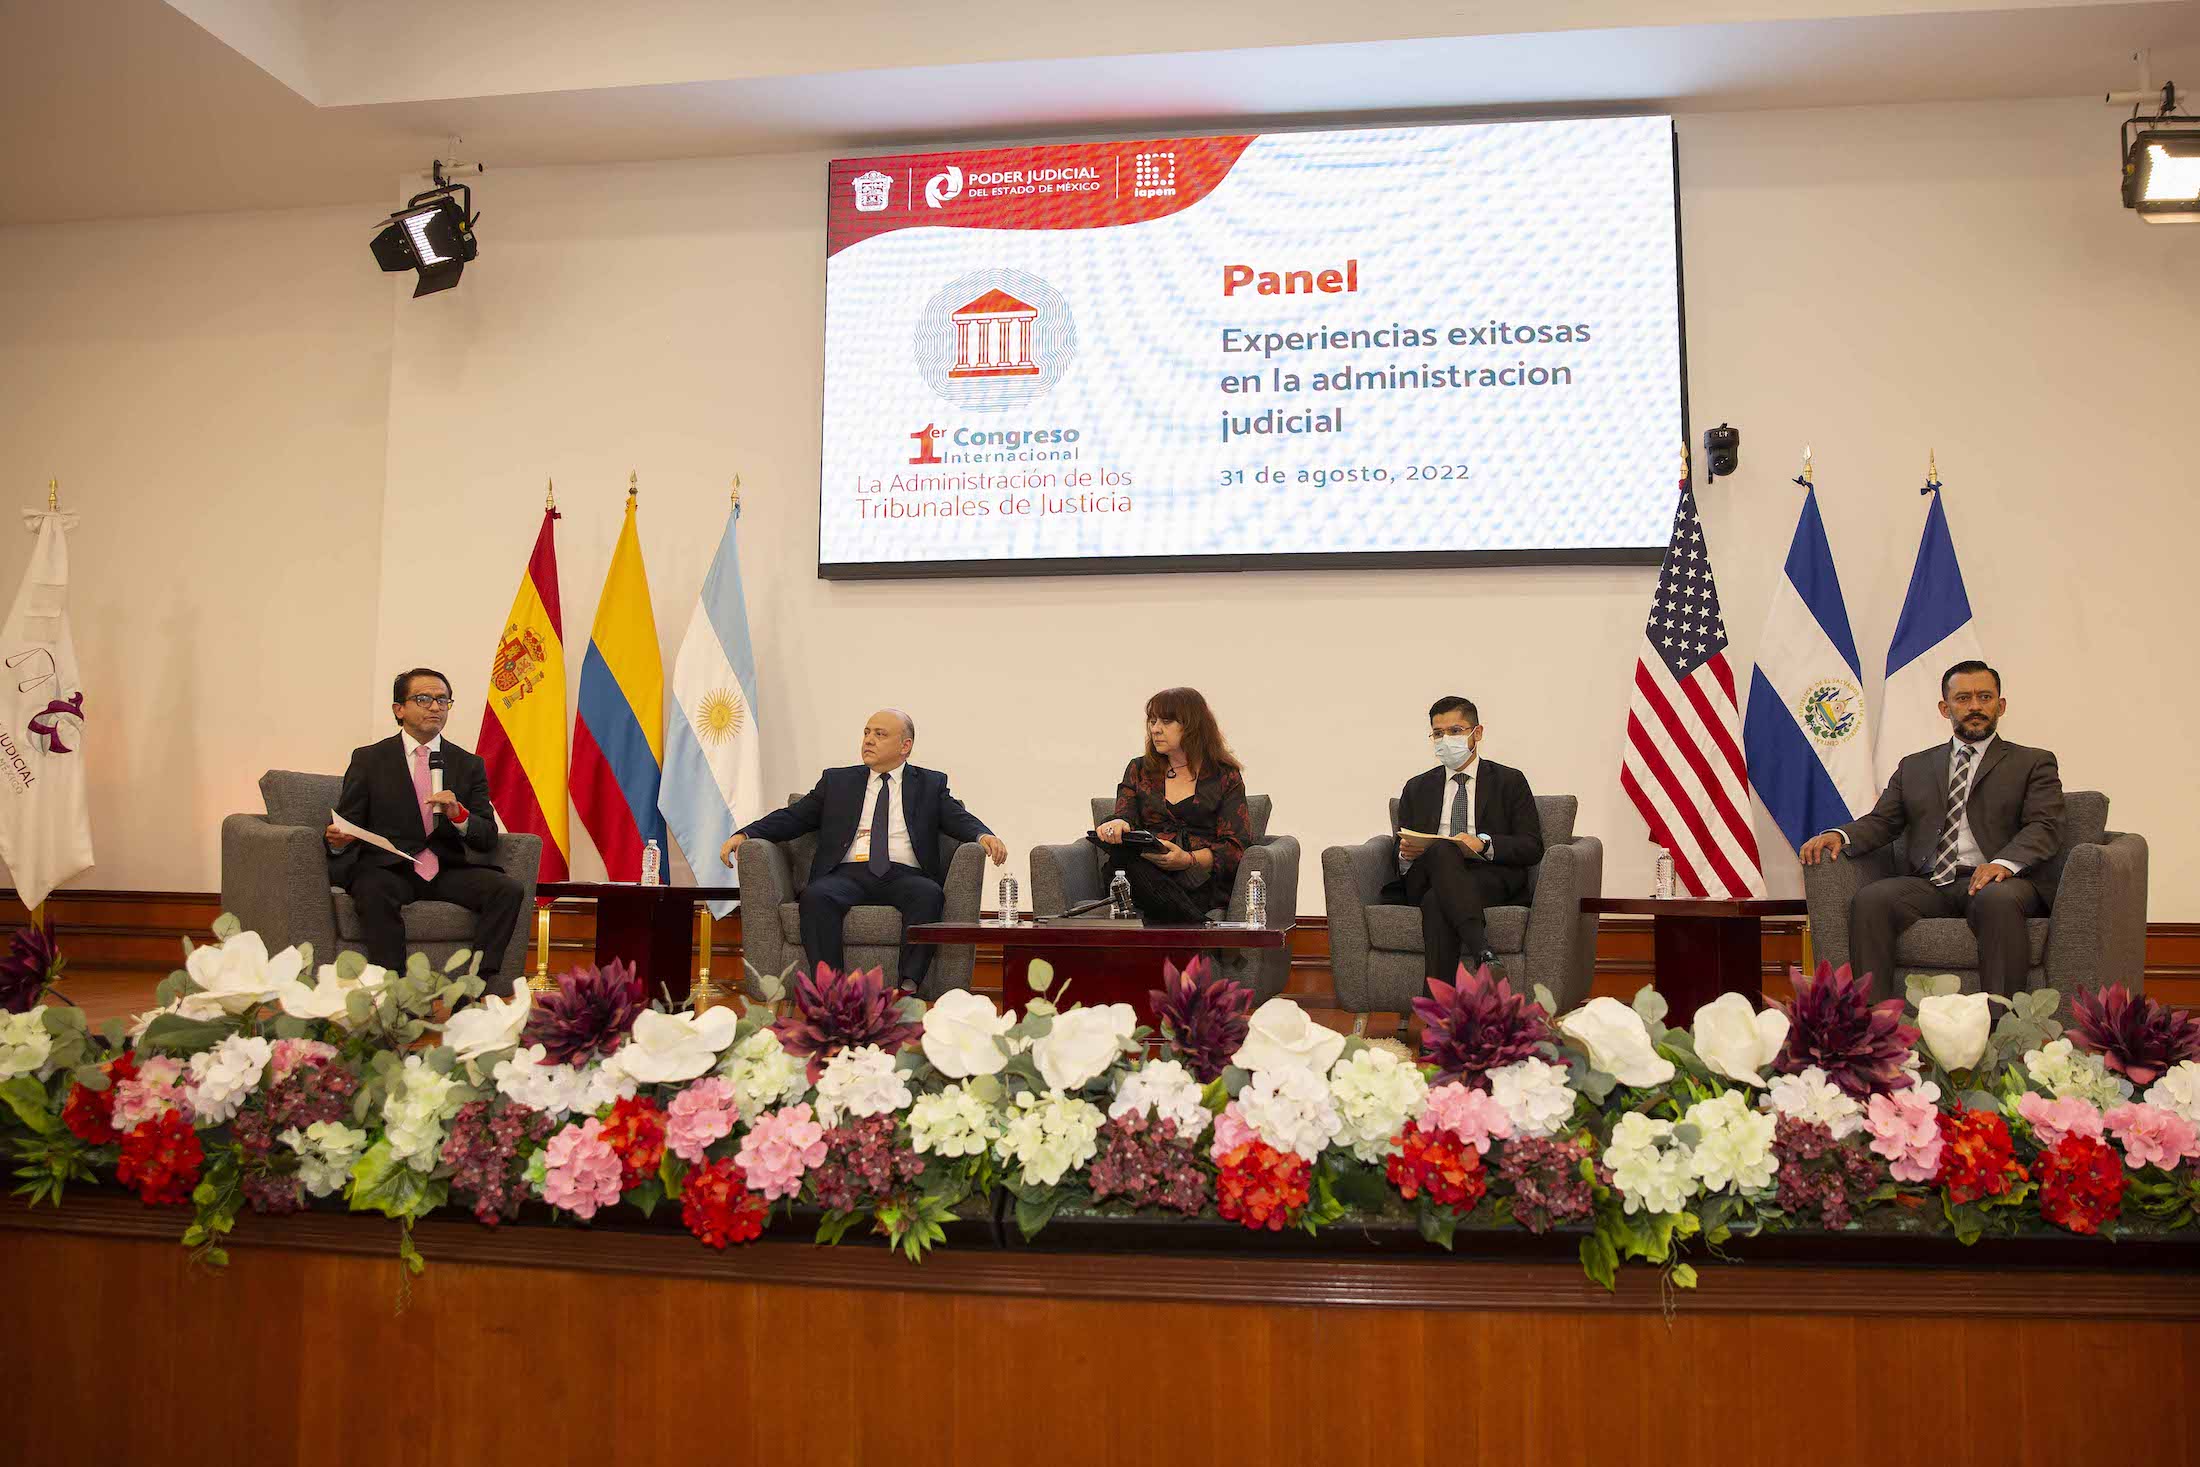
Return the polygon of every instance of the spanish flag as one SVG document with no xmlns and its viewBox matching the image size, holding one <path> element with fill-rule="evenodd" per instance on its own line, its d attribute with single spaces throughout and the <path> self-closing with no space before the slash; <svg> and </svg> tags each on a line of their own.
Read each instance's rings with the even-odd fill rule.
<svg viewBox="0 0 2200 1467">
<path fill-rule="evenodd" d="M 505 829 L 539 835 L 543 841 L 540 880 L 568 880 L 569 832 L 567 787 L 566 696 L 561 614 L 553 526 L 560 516 L 553 505 L 548 506 L 493 659 L 477 752 L 484 761 L 492 803 Z"/>
<path fill-rule="evenodd" d="M 580 679 L 571 768 L 572 800 L 613 881 L 639 881 L 644 843 L 654 839 L 665 852 L 665 826 L 658 804 L 663 758 L 663 673 L 660 649 L 636 527 L 636 491 L 630 486 L 623 524 L 601 594 Z"/>
</svg>

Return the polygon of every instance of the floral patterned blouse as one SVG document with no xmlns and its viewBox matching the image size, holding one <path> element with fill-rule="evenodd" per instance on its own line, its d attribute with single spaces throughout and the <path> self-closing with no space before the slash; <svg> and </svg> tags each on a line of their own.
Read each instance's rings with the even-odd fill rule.
<svg viewBox="0 0 2200 1467">
<path fill-rule="evenodd" d="M 1254 838 L 1241 772 L 1226 768 L 1199 778 L 1191 795 L 1172 804 L 1166 795 L 1167 771 L 1151 769 L 1140 757 L 1127 764 L 1117 791 L 1114 817 L 1169 840 L 1186 851 L 1208 849 L 1214 852 L 1211 879 L 1221 890 L 1230 890 L 1246 844 Z"/>
</svg>

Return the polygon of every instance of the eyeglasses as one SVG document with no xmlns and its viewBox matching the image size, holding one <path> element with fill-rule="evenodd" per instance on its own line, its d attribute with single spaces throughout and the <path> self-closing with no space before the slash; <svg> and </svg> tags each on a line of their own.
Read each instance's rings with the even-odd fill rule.
<svg viewBox="0 0 2200 1467">
<path fill-rule="evenodd" d="M 414 694 L 404 700 L 423 710 L 446 710 L 453 706 L 454 699 L 446 695 L 442 696 L 425 694 Z"/>
<path fill-rule="evenodd" d="M 1441 727 L 1433 727 L 1428 735 L 1432 741 L 1445 737 L 1465 737 L 1472 733 L 1477 726 L 1452 725 Z"/>
</svg>

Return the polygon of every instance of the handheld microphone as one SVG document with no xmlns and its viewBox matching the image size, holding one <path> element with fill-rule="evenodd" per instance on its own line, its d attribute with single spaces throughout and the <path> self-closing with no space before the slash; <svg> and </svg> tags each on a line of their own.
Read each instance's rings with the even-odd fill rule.
<svg viewBox="0 0 2200 1467">
<path fill-rule="evenodd" d="M 428 762 L 430 793 L 439 792 L 445 788 L 444 774 L 445 770 L 443 749 L 439 746 L 429 750 Z"/>
</svg>

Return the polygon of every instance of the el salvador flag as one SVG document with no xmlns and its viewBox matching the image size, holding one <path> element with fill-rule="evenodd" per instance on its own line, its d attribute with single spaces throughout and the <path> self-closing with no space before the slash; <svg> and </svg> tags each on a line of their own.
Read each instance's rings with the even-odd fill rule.
<svg viewBox="0 0 2200 1467">
<path fill-rule="evenodd" d="M 1890 780 L 1902 757 L 1950 740 L 1950 725 L 1938 711 L 1941 677 L 1951 665 L 1983 656 L 1937 481 L 1924 489 L 1930 501 L 1915 564 L 1887 656 L 1876 757 L 1880 780 Z"/>
<path fill-rule="evenodd" d="M 1873 805 L 1875 787 L 1859 660 L 1814 489 L 1809 486 L 1760 642 L 1744 722 L 1744 744 L 1751 783 L 1792 847 L 1853 818 Z"/>
<path fill-rule="evenodd" d="M 737 531 L 740 509 L 737 497 L 681 644 L 674 671 L 659 808 L 700 884 L 725 884 L 718 851 L 735 829 L 761 812 L 760 732 L 756 712 L 756 674 L 738 562 Z M 734 903 L 712 902 L 713 917 L 726 917 Z"/>
</svg>

